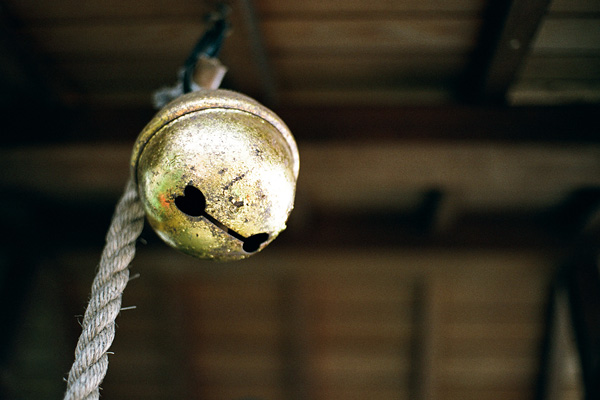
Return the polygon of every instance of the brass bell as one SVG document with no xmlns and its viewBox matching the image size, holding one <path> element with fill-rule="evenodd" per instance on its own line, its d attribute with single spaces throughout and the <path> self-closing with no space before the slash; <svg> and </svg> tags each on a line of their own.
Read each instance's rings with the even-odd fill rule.
<svg viewBox="0 0 600 400">
<path fill-rule="evenodd" d="M 225 261 L 245 258 L 261 250 L 283 230 L 293 206 L 299 166 L 299 156 L 294 138 L 282 120 L 270 110 L 249 97 L 228 90 L 201 90 L 180 96 L 160 110 L 139 135 L 135 144 L 131 162 L 132 172 L 137 184 L 140 198 L 151 226 L 166 243 L 183 252 L 201 258 Z"/>
</svg>

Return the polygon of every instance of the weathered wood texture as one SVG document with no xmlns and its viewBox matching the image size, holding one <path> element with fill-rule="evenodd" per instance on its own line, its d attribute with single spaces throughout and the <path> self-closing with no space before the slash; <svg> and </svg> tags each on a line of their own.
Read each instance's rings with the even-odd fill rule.
<svg viewBox="0 0 600 400">
<path fill-rule="evenodd" d="M 384 95 L 376 103 L 385 104 L 410 101 L 412 95 L 436 101 L 450 98 L 453 87 L 452 81 L 456 80 L 469 52 L 474 47 L 483 5 L 482 1 L 467 0 L 448 2 L 431 1 L 421 2 L 288 2 L 259 1 L 255 3 L 258 32 L 250 32 L 239 1 L 232 1 L 234 29 L 226 44 L 223 60 L 231 69 L 225 84 L 258 97 L 264 96 L 265 87 L 259 78 L 265 65 L 254 65 L 256 57 L 252 52 L 252 41 L 256 35 L 264 39 L 266 56 L 273 67 L 273 79 L 280 92 L 277 96 L 285 103 L 328 103 L 342 101 L 362 104 L 376 100 L 378 92 Z M 29 1 L 10 3 L 9 8 L 21 22 L 23 37 L 50 61 L 58 72 L 72 77 L 80 91 L 71 94 L 91 103 L 148 104 L 149 94 L 159 86 L 173 83 L 177 68 L 204 29 L 203 18 L 210 6 L 186 1 L 166 6 L 153 0 L 146 0 L 134 6 L 116 2 L 106 4 L 86 3 L 83 7 L 64 0 L 56 4 L 40 6 Z M 100 70 L 98 76 L 89 71 Z"/>
<path fill-rule="evenodd" d="M 403 207 L 402 193 L 406 192 L 409 205 L 411 192 L 437 188 L 462 194 L 465 207 L 479 209 L 548 206 L 577 188 L 600 186 L 600 150 L 597 145 L 574 146 L 549 145 L 455 144 L 414 143 L 398 141 L 389 141 L 385 143 L 355 143 L 301 144 L 302 172 L 298 185 L 298 192 L 312 203 L 328 207 L 377 209 Z M 5 173 L 1 181 L 3 186 L 61 197 L 76 196 L 80 198 L 100 196 L 114 196 L 120 193 L 129 171 L 130 145 L 70 145 L 35 148 L 1 150 L 0 165 Z"/>
<path fill-rule="evenodd" d="M 117 399 L 134 397 L 141 393 L 150 399 L 172 398 L 174 393 L 186 398 L 222 399 L 246 397 L 275 398 L 294 398 L 284 385 L 296 372 L 288 368 L 290 346 L 301 340 L 305 389 L 299 399 L 364 398 L 390 399 L 449 398 L 529 398 L 533 395 L 545 304 L 555 264 L 549 252 L 448 251 L 422 252 L 383 249 L 379 251 L 347 250 L 340 252 L 271 249 L 229 268 L 196 260 L 167 250 L 140 248 L 133 272 L 141 272 L 141 278 L 130 283 L 125 293 L 124 304 L 138 307 L 122 313 L 103 393 Z M 85 289 L 97 259 L 92 252 L 63 252 L 56 261 L 59 271 L 78 283 L 82 303 L 87 295 Z M 416 375 L 427 381 L 434 396 L 420 397 L 410 379 Z M 284 299 L 293 295 L 303 305 L 292 314 L 285 314 Z M 423 367 L 414 357 L 415 353 L 430 352 L 426 367 L 418 376 L 415 370 Z M 289 337 L 289 324 L 296 327 L 295 318 L 302 318 L 303 330 Z M 434 307 L 421 307 L 423 296 L 436 298 Z M 424 342 L 420 336 L 422 320 L 430 338 Z M 425 291 L 422 285 L 437 282 Z M 437 345 L 437 352 L 425 347 Z M 73 319 L 72 330 L 79 328 Z"/>
<path fill-rule="evenodd" d="M 456 100 L 456 94 L 485 25 L 488 2 L 481 0 L 442 1 L 438 0 L 396 2 L 382 1 L 283 1 L 261 0 L 251 2 L 235 0 L 231 3 L 234 28 L 226 43 L 222 59 L 230 69 L 225 85 L 269 101 L 278 100 L 284 104 L 369 104 L 448 103 Z M 205 18 L 213 4 L 183 0 L 168 4 L 154 0 L 145 0 L 131 4 L 115 1 L 78 3 L 66 0 L 41 5 L 30 0 L 8 2 L 7 7 L 19 25 L 22 39 L 39 52 L 55 73 L 73 81 L 74 85 L 63 88 L 66 99 L 94 104 L 150 104 L 150 94 L 160 86 L 174 83 L 177 69 L 205 27 Z M 598 89 L 595 78 L 571 73 L 566 77 L 549 81 L 543 70 L 557 68 L 566 74 L 556 59 L 567 60 L 574 55 L 596 59 L 598 51 L 598 8 L 593 0 L 570 2 L 557 0 L 552 3 L 528 58 L 549 66 L 540 70 L 529 67 L 529 73 L 519 77 L 519 83 L 511 93 L 512 101 L 530 103 L 580 100 L 596 102 Z M 519 32 L 533 28 L 528 17 L 514 27 Z M 512 72 L 503 80 L 503 85 L 511 84 Z M 256 53 L 256 42 L 265 44 L 260 53 Z M 498 59 L 505 63 L 506 57 L 499 53 Z M 249 3 L 255 12 L 247 13 Z"/>
<path fill-rule="evenodd" d="M 548 13 L 541 25 L 531 50 L 509 95 L 514 104 L 558 104 L 588 102 L 593 103 L 600 101 L 600 8 L 597 2 L 588 0 L 572 1 L 555 0 L 551 5 Z"/>
<path fill-rule="evenodd" d="M 371 1 L 259 1 L 231 0 L 234 29 L 227 40 L 222 59 L 231 70 L 224 84 L 267 101 L 279 100 L 282 104 L 385 104 L 430 103 L 445 104 L 456 101 L 457 91 L 469 65 L 481 31 L 488 24 L 486 13 L 491 4 L 483 0 Z M 149 106 L 151 93 L 159 87 L 173 83 L 178 68 L 205 27 L 205 17 L 214 4 L 181 0 L 173 3 L 145 0 L 132 4 L 116 1 L 79 3 L 65 0 L 44 4 L 27 0 L 7 2 L 6 7 L 16 21 L 21 38 L 39 53 L 50 71 L 74 84 L 62 88 L 64 97 L 70 101 L 98 104 L 135 104 Z M 570 2 L 558 0 L 552 3 L 526 61 L 548 66 L 540 68 L 530 66 L 511 93 L 511 99 L 518 103 L 551 103 L 576 101 L 597 102 L 598 92 L 595 63 L 598 56 L 598 8 L 593 0 Z M 581 76 L 560 65 L 574 56 L 590 58 L 595 76 Z M 532 28 L 529 18 L 518 21 L 517 32 Z M 553 68 L 567 76 L 550 79 L 543 72 Z M 264 43 L 263 49 L 256 54 L 256 43 Z M 503 85 L 511 84 L 512 73 L 503 81 Z M 248 3 L 256 12 L 248 12 Z M 499 53 L 499 60 L 507 59 Z"/>
<path fill-rule="evenodd" d="M 490 8 L 487 13 L 488 25 L 483 27 L 479 46 L 479 65 L 474 65 L 474 69 L 482 69 L 473 71 L 476 78 L 472 83 L 474 87 L 467 89 L 473 93 L 476 101 L 502 103 L 506 102 L 506 95 L 524 59 L 529 52 L 530 45 L 551 0 L 533 0 L 527 2 L 513 1 L 490 3 Z"/>
</svg>

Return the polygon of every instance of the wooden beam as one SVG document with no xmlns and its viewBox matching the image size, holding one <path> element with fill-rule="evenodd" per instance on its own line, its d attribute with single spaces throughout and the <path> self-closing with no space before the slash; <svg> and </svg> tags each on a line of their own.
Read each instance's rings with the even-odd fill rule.
<svg viewBox="0 0 600 400">
<path fill-rule="evenodd" d="M 317 204 L 335 205 L 336 209 L 363 207 L 402 207 L 402 193 L 437 188 L 443 190 L 457 188 L 468 201 L 465 206 L 492 210 L 496 207 L 523 207 L 552 203 L 578 188 L 600 186 L 600 145 L 585 145 L 485 144 L 420 143 L 390 140 L 382 142 L 360 142 L 300 143 L 302 164 L 298 190 Z M 83 199 L 88 196 L 110 197 L 121 192 L 129 170 L 130 144 L 108 144 L 64 145 L 0 150 L 0 169 L 8 173 L 1 175 L 0 186 L 27 189 L 57 197 L 72 196 Z"/>
<path fill-rule="evenodd" d="M 569 296 L 570 308 L 573 326 L 575 333 L 582 371 L 585 394 L 585 399 L 591 400 L 600 397 L 600 280 L 598 260 L 598 253 L 595 248 L 579 249 L 571 263 L 567 265 L 565 273 L 566 277 L 566 283 Z"/>
<path fill-rule="evenodd" d="M 575 352 L 572 345 L 574 341 L 566 290 L 561 284 L 554 284 L 551 290 L 546 325 L 546 329 L 541 357 L 540 373 L 538 378 L 536 400 L 559 400 L 564 397 L 565 381 L 568 366 L 565 360 Z"/>
<path fill-rule="evenodd" d="M 438 54 L 442 57 L 449 53 L 471 51 L 475 45 L 476 34 L 479 28 L 479 19 L 472 17 L 461 17 L 447 19 L 403 18 L 388 17 L 375 19 L 371 18 L 347 19 L 336 17 L 324 19 L 287 18 L 283 19 L 266 19 L 261 24 L 264 31 L 268 48 L 276 55 L 304 54 L 309 57 L 321 54 L 339 54 L 350 53 L 360 57 L 382 54 Z"/>
<path fill-rule="evenodd" d="M 413 140 L 438 140 L 447 141 L 464 140 L 510 142 L 600 142 L 600 121 L 597 116 L 600 111 L 600 106 L 596 105 L 574 107 L 557 106 L 537 107 L 533 106 L 508 108 L 504 107 L 439 106 L 373 107 L 321 107 L 313 106 L 276 108 L 277 113 L 290 128 L 298 141 L 311 141 L 352 140 L 365 141 L 406 139 Z"/>
<path fill-rule="evenodd" d="M 353 106 L 320 107 L 312 105 L 303 107 L 273 107 L 278 115 L 284 120 L 299 143 L 346 141 L 350 142 L 403 141 L 434 141 L 462 143 L 466 141 L 485 143 L 555 143 L 567 144 L 600 143 L 600 105 L 572 106 L 522 106 L 518 107 L 458 106 L 359 107 Z M 63 137 L 68 137 L 80 142 L 110 142 L 128 143 L 134 140 L 156 111 L 149 106 L 141 107 L 136 105 L 128 107 L 112 103 L 104 106 L 74 111 L 68 114 L 68 119 L 60 127 Z M 36 144 L 35 140 L 27 140 L 25 128 L 21 126 L 4 127 L 5 132 L 16 131 L 18 135 L 4 135 L 17 143 L 26 144 Z M 46 138 L 40 142 L 49 142 L 53 139 L 39 132 L 37 136 Z M 149 102 L 149 92 L 139 92 Z M 0 109 L 0 116 L 6 115 Z"/>
<path fill-rule="evenodd" d="M 570 193 L 581 187 L 600 187 L 600 146 L 558 146 L 421 143 L 388 141 L 383 143 L 354 143 L 300 144 L 301 170 L 298 185 L 297 212 L 292 213 L 289 223 L 290 228 L 278 243 L 284 245 L 337 246 L 416 245 L 534 247 L 565 246 L 571 238 L 556 232 L 561 226 L 552 224 L 549 213 L 542 221 L 539 213 L 552 211 Z M 102 238 L 106 223 L 128 175 L 131 144 L 101 146 L 94 144 L 0 150 L 0 171 L 11 171 L 1 176 L 0 185 L 3 195 L 16 201 L 24 198 L 44 205 L 53 212 L 44 215 L 44 223 L 62 231 L 74 240 L 92 240 L 92 236 Z M 417 219 L 415 212 L 427 192 L 432 190 L 453 194 L 458 208 L 452 212 L 458 216 L 447 229 L 435 232 L 422 229 L 423 219 Z M 79 217 L 87 222 L 81 225 Z"/>
<path fill-rule="evenodd" d="M 476 81 L 469 80 L 469 84 L 475 86 L 467 89 L 476 99 L 491 102 L 504 102 L 508 90 L 515 79 L 518 70 L 529 51 L 530 46 L 535 34 L 550 3 L 550 0 L 534 0 L 528 1 L 512 0 L 492 3 L 488 11 L 487 24 L 482 31 L 478 56 L 474 60 L 474 65 Z"/>
<path fill-rule="evenodd" d="M 358 15 L 362 16 L 372 14 L 382 13 L 387 15 L 396 14 L 435 13 L 444 15 L 451 14 L 465 14 L 478 15 L 483 7 L 484 0 L 448 0 L 444 1 L 434 0 L 413 0 L 395 1 L 377 0 L 366 2 L 358 0 L 331 0 L 326 2 L 318 0 L 292 1 L 264 0 L 255 0 L 258 10 L 267 17 L 273 16 L 300 15 L 317 16 L 321 17 L 327 15 Z"/>
<path fill-rule="evenodd" d="M 276 102 L 277 96 L 275 82 L 261 32 L 259 28 L 254 8 L 250 0 L 236 0 L 231 3 L 231 13 L 232 29 L 223 46 L 223 63 L 230 69 L 224 80 L 224 86 L 242 92 L 270 105 Z"/>
</svg>

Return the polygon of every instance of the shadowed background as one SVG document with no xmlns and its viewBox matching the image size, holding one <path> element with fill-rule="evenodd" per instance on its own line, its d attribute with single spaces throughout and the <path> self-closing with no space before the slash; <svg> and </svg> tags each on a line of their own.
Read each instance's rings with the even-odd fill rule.
<svg viewBox="0 0 600 400">
<path fill-rule="evenodd" d="M 490 399 L 576 399 L 597 393 L 600 330 L 597 257 L 600 190 L 600 4 L 593 0 L 462 0 L 347 1 L 230 0 L 232 29 L 220 59 L 229 69 L 222 87 L 246 93 L 273 109 L 287 122 L 299 145 L 301 162 L 296 205 L 285 232 L 263 252 L 235 264 L 215 264 L 195 260 L 167 248 L 149 228 L 144 231 L 132 269 L 135 278 L 125 290 L 122 311 L 102 396 L 111 399 Z M 172 84 L 189 51 L 206 28 L 206 16 L 217 3 L 197 0 L 77 1 L 3 0 L 0 9 L 0 111 L 3 143 L 0 153 L 0 198 L 3 239 L 0 249 L 1 343 L 0 397 L 10 399 L 61 399 L 86 301 L 114 206 L 124 187 L 133 140 L 154 114 L 150 98 L 155 89 Z"/>
</svg>

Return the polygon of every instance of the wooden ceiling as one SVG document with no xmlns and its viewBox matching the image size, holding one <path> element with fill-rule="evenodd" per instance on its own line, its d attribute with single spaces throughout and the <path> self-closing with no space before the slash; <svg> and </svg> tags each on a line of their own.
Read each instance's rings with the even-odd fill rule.
<svg viewBox="0 0 600 400">
<path fill-rule="evenodd" d="M 512 1 L 459 0 L 351 1 L 231 0 L 233 30 L 226 42 L 222 59 L 230 69 L 224 86 L 249 94 L 273 106 L 316 105 L 320 106 L 450 104 L 467 100 L 476 102 L 507 99 L 512 104 L 537 104 L 596 103 L 600 102 L 600 5 L 596 0 Z M 4 0 L 2 9 L 4 30 L 4 66 L 3 86 L 13 90 L 31 89 L 31 81 L 45 87 L 65 103 L 111 106 L 150 106 L 150 94 L 159 87 L 172 84 L 190 49 L 206 28 L 206 14 L 215 9 L 215 1 L 186 0 L 90 1 L 59 0 L 41 3 L 34 0 Z"/>
<path fill-rule="evenodd" d="M 290 127 L 300 145 L 302 164 L 297 207 L 299 220 L 310 215 L 333 219 L 322 226 L 332 226 L 358 212 L 371 222 L 374 237 L 386 237 L 373 213 L 417 215 L 417 224 L 436 229 L 469 214 L 495 213 L 519 220 L 522 212 L 534 218 L 535 231 L 544 230 L 535 218 L 563 208 L 585 215 L 593 206 L 578 209 L 577 200 L 595 205 L 600 179 L 600 4 L 597 0 L 511 1 L 457 0 L 353 1 L 230 0 L 232 28 L 220 57 L 229 70 L 222 86 L 249 94 L 276 110 Z M 133 140 L 155 111 L 150 103 L 153 91 L 173 84 L 191 48 L 207 28 L 207 15 L 218 7 L 215 1 L 191 0 L 88 1 L 60 0 L 40 3 L 34 0 L 4 0 L 2 10 L 0 76 L 6 143 L 14 147 L 2 153 L 2 169 L 16 171 L 2 178 L 1 185 L 61 198 L 92 199 L 118 195 L 127 172 L 127 159 Z M 479 218 L 480 225 L 489 226 L 489 220 Z M 356 230 L 353 236 L 360 237 L 367 231 Z M 39 150 L 31 145 L 52 144 Z"/>
<path fill-rule="evenodd" d="M 301 164 L 295 208 L 283 235 L 262 253 L 226 269 L 176 254 L 146 227 L 135 263 L 143 277 L 128 286 L 124 305 L 139 305 L 138 311 L 123 314 L 104 392 L 109 399 L 243 398 L 333 399 L 337 398 L 492 399 L 533 398 L 544 326 L 542 315 L 559 259 L 587 246 L 597 251 L 600 201 L 600 1 L 591 0 L 230 0 L 232 25 L 221 59 L 230 70 L 222 86 L 248 94 L 274 109 L 290 127 L 299 144 Z M 128 175 L 132 142 L 154 113 L 150 99 L 156 89 L 173 84 L 191 48 L 206 29 L 206 18 L 217 2 L 198 0 L 0 0 L 0 114 L 3 138 L 0 154 L 0 222 L 8 236 L 0 248 L 0 300 L 7 305 L 0 321 L 15 328 L 0 353 L 12 355 L 14 369 L 2 370 L 3 381 L 16 393 L 29 390 L 31 398 L 47 398 L 51 387 L 59 399 L 80 325 L 71 317 L 82 312 L 110 217 Z M 577 370 L 568 365 L 571 388 L 579 389 Z M 587 227 L 591 243 L 580 240 Z"/>
</svg>

